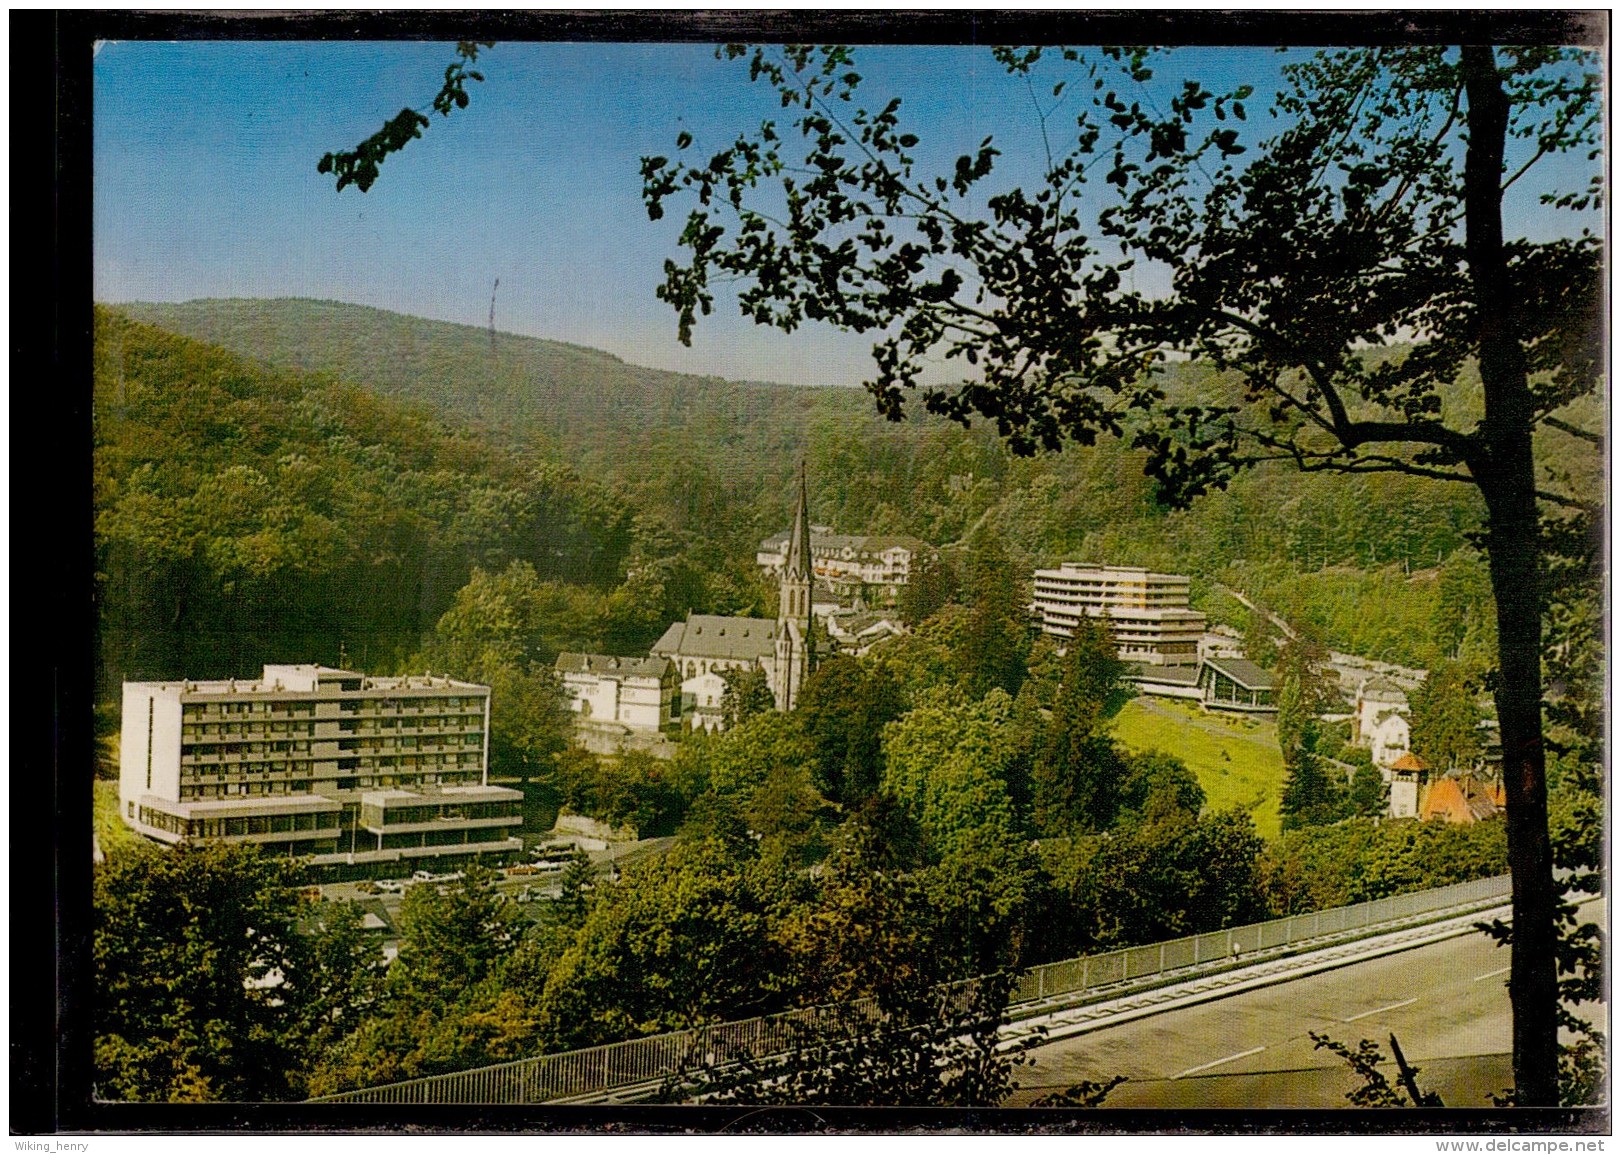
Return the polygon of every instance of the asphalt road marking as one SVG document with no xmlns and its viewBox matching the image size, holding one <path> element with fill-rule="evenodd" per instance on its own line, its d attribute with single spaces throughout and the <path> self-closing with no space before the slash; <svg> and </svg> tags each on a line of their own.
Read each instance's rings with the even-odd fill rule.
<svg viewBox="0 0 1621 1155">
<path fill-rule="evenodd" d="M 1173 1076 L 1174 1079 L 1180 1079 L 1199 1072 L 1264 1051 L 1266 1047 L 1262 1045 L 1203 1064 L 1185 1070 L 1177 1075 Z"/>
<path fill-rule="evenodd" d="M 1509 972 L 1512 969 L 1510 965 L 1475 977 L 1472 981 L 1480 981 L 1502 975 Z"/>
<path fill-rule="evenodd" d="M 1417 996 L 1406 1000 L 1357 1014 L 1341 1020 L 1344 1023 L 1350 1023 L 1369 1016 L 1404 1007 L 1418 1001 Z"/>
</svg>

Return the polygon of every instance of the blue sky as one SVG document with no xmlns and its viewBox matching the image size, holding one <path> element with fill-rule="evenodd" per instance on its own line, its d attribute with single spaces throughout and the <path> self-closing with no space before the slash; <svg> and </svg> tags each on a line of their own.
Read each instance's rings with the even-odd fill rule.
<svg viewBox="0 0 1621 1155">
<path fill-rule="evenodd" d="M 816 327 L 791 337 L 761 329 L 723 308 L 700 327 L 690 350 L 676 342 L 674 313 L 653 295 L 665 258 L 677 256 L 678 218 L 650 223 L 641 199 L 640 156 L 672 153 L 679 130 L 715 146 L 757 118 L 736 119 L 739 105 L 757 106 L 764 90 L 748 84 L 743 65 L 717 61 L 709 45 L 502 44 L 482 55 L 469 109 L 435 121 L 419 140 L 388 160 L 370 192 L 338 192 L 314 167 L 324 151 L 351 147 L 405 105 L 426 107 L 453 52 L 449 44 L 121 43 L 103 45 L 95 67 L 95 289 L 98 300 L 177 300 L 213 296 L 301 296 L 339 299 L 480 326 L 486 322 L 492 280 L 500 278 L 496 322 L 501 329 L 601 347 L 638 363 L 728 377 L 855 385 L 868 373 L 870 341 Z M 903 80 L 949 68 L 961 78 L 914 101 L 936 123 L 950 120 L 963 135 L 988 132 L 975 73 L 1003 80 L 987 52 L 908 51 L 885 73 Z"/>
<path fill-rule="evenodd" d="M 487 81 L 469 86 L 473 102 L 388 160 L 372 190 L 338 192 L 314 167 L 324 151 L 352 147 L 405 105 L 425 109 L 453 52 L 446 43 L 128 42 L 102 44 L 95 59 L 95 294 L 101 301 L 290 296 L 338 299 L 467 324 L 486 323 L 492 280 L 500 278 L 496 323 L 504 330 L 595 346 L 640 364 L 729 377 L 820 384 L 856 384 L 870 374 L 869 340 L 814 326 L 790 336 L 755 327 L 722 298 L 687 350 L 676 341 L 673 311 L 653 296 L 666 257 L 676 257 L 682 206 L 658 223 L 648 221 L 640 196 L 639 157 L 672 152 L 676 132 L 690 131 L 697 151 L 719 146 L 773 112 L 764 85 L 749 85 L 745 65 L 716 60 L 711 46 L 671 44 L 498 44 L 479 59 Z M 1008 172 L 1029 175 L 1042 156 L 1038 120 L 1026 82 L 1006 76 L 985 48 L 862 49 L 857 62 L 872 91 L 903 96 L 903 120 L 946 163 L 994 132 Z M 1211 87 L 1244 81 L 1269 91 L 1280 58 L 1267 49 L 1202 52 L 1199 75 Z"/>
</svg>

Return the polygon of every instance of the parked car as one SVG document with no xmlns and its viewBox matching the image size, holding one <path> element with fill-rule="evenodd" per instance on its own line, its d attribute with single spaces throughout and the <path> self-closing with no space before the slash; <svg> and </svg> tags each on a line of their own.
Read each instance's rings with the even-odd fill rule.
<svg viewBox="0 0 1621 1155">
<path fill-rule="evenodd" d="M 406 883 L 400 880 L 386 879 L 375 882 L 375 890 L 380 893 L 389 894 L 403 894 L 406 888 Z"/>
</svg>

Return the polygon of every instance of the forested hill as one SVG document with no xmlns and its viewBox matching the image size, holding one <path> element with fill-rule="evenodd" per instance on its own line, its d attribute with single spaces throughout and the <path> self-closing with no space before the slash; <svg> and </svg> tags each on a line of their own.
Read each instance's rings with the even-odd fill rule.
<svg viewBox="0 0 1621 1155">
<path fill-rule="evenodd" d="M 658 510 L 677 530 L 696 525 L 738 550 L 781 527 L 776 523 L 787 516 L 790 481 L 810 429 L 819 425 L 873 431 L 883 427 L 865 394 L 855 390 L 739 383 L 636 366 L 593 348 L 499 332 L 492 346 L 489 330 L 413 317 L 364 306 L 303 299 L 235 299 L 118 305 L 128 316 L 271 365 L 322 372 L 387 397 L 424 404 L 455 418 L 476 422 L 509 443 L 550 448 L 592 477 L 622 489 L 641 507 Z"/>
<path fill-rule="evenodd" d="M 633 365 L 601 350 L 498 331 L 493 341 L 489 329 L 430 320 L 352 304 L 304 299 L 195 300 L 179 304 L 131 303 L 116 308 L 136 319 L 280 366 L 323 372 L 389 397 L 430 405 L 444 412 L 531 439 L 537 432 L 588 453 L 647 434 L 698 426 L 719 435 L 728 429 L 747 431 L 761 452 L 787 456 L 802 440 L 810 413 L 830 409 L 851 417 L 867 416 L 866 398 L 855 391 L 732 382 Z"/>
<path fill-rule="evenodd" d="M 474 568 L 524 561 L 543 579 L 608 590 L 620 581 L 635 540 L 632 511 L 608 491 L 561 465 L 504 448 L 425 409 L 409 407 L 327 378 L 254 364 L 228 352 L 96 310 L 94 484 L 104 686 L 124 678 L 251 675 L 263 660 L 348 660 L 370 670 L 388 670 L 418 646 Z"/>
<path fill-rule="evenodd" d="M 1112 442 L 1024 460 L 1007 454 L 990 428 L 964 430 L 932 419 L 890 424 L 875 417 L 870 398 L 858 390 L 741 384 L 635 367 L 603 352 L 499 333 L 492 353 L 490 332 L 339 303 L 284 299 L 119 305 L 124 314 L 219 345 L 261 364 L 318 372 L 491 429 L 488 441 L 566 461 L 666 534 L 657 553 L 697 557 L 710 572 L 748 563 L 756 541 L 788 524 L 793 471 L 801 456 L 810 463 L 812 519 L 848 532 L 910 533 L 943 546 L 988 530 L 1000 535 L 1015 567 L 1050 564 L 1064 558 L 1146 566 L 1194 575 L 1196 604 L 1228 621 L 1242 622 L 1243 612 L 1217 588 L 1225 583 L 1322 629 L 1330 645 L 1371 656 L 1422 666 L 1436 634 L 1455 644 L 1467 618 L 1479 622 L 1488 595 L 1482 565 L 1466 542 L 1483 518 L 1473 489 L 1398 475 L 1304 476 L 1282 467 L 1255 470 L 1181 513 L 1157 505 L 1139 453 Z M 1216 385 L 1200 365 L 1170 366 L 1183 387 Z"/>
</svg>

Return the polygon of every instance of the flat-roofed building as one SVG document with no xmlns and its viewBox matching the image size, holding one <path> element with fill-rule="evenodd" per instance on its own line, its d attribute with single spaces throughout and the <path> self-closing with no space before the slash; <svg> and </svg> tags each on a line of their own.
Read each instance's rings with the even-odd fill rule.
<svg viewBox="0 0 1621 1155">
<path fill-rule="evenodd" d="M 522 792 L 487 784 L 489 688 L 438 676 L 374 677 L 318 665 L 266 665 L 258 680 L 127 682 L 123 689 L 120 790 L 121 817 L 129 827 L 160 842 L 243 842 L 353 873 L 384 873 L 391 865 L 419 860 L 515 854 L 521 848 Z M 428 822 L 381 799 L 407 795 L 436 815 Z"/>
<path fill-rule="evenodd" d="M 1121 660 L 1152 665 L 1197 665 L 1200 660 L 1200 643 L 1206 628 L 1206 616 L 1188 608 L 1190 582 L 1187 576 L 1152 573 L 1142 568 L 1065 563 L 1057 569 L 1035 571 L 1032 608 L 1046 634 L 1062 638 L 1070 638 L 1082 615 L 1107 620 Z"/>
<path fill-rule="evenodd" d="M 1202 702 L 1206 691 L 1201 682 L 1202 666 L 1189 666 L 1126 662 L 1124 666 L 1124 678 L 1142 693 L 1153 696 L 1180 698 Z"/>
<path fill-rule="evenodd" d="M 459 785 L 430 790 L 389 789 L 365 792 L 360 796 L 359 831 L 375 838 L 377 851 L 395 850 L 414 853 L 421 849 L 451 848 L 454 854 L 469 844 L 468 833 L 482 831 L 505 837 L 514 822 L 514 794 L 522 794 L 504 787 L 485 785 Z"/>
</svg>

